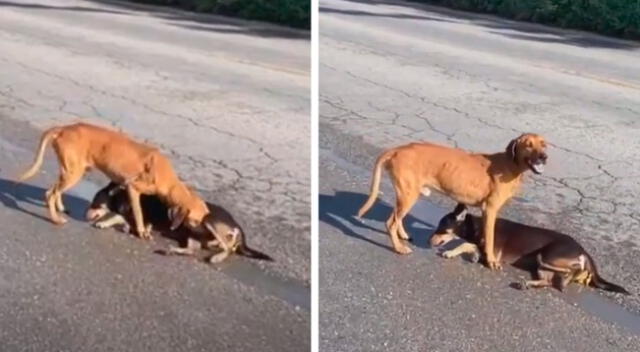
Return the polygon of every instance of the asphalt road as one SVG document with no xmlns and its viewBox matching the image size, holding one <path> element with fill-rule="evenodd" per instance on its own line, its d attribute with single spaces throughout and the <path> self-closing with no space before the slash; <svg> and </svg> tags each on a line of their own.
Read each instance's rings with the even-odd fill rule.
<svg viewBox="0 0 640 352">
<path fill-rule="evenodd" d="M 309 314 L 310 219 L 309 204 L 309 33 L 269 25 L 126 3 L 94 1 L 33 1 L 0 1 L 0 241 L 0 343 L 3 351 L 193 351 L 230 350 L 307 351 L 310 339 Z M 272 264 L 234 258 L 218 268 L 191 259 L 164 257 L 153 252 L 170 244 L 165 238 L 147 242 L 115 232 L 92 229 L 80 217 L 95 191 L 107 181 L 93 173 L 66 198 L 74 220 L 59 229 L 47 221 L 42 199 L 45 190 L 56 178 L 57 166 L 50 152 L 41 175 L 18 187 L 10 182 L 31 161 L 41 131 L 51 125 L 76 121 L 78 117 L 119 128 L 136 138 L 159 146 L 172 160 L 179 174 L 207 199 L 227 207 L 244 226 L 251 245 L 272 255 L 276 261 Z"/>
<path fill-rule="evenodd" d="M 320 2 L 320 126 L 321 154 L 320 183 L 320 321 L 322 350 L 343 351 L 405 350 L 410 351 L 563 351 L 640 350 L 640 299 L 638 248 L 640 167 L 640 77 L 638 44 L 576 31 L 569 31 L 399 1 L 331 1 Z M 383 227 L 394 195 L 386 178 L 383 198 L 362 225 L 351 218 L 368 194 L 370 171 L 381 149 L 411 141 L 426 140 L 477 151 L 491 152 L 504 149 L 511 138 L 528 131 L 543 134 L 551 144 L 546 174 L 526 177 L 521 193 L 503 211 L 502 216 L 522 222 L 552 228 L 574 235 L 593 255 L 603 276 L 628 288 L 635 296 L 621 297 L 588 289 L 563 295 L 549 291 L 521 292 L 508 285 L 525 274 L 512 270 L 495 274 L 477 265 L 441 259 L 425 243 L 433 225 L 454 203 L 439 195 L 421 200 L 406 222 L 417 241 L 412 255 L 403 258 L 392 253 Z"/>
</svg>

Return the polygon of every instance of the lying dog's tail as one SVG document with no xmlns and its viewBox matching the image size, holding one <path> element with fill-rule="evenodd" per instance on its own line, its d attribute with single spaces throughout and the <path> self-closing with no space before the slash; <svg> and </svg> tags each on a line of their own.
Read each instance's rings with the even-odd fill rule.
<svg viewBox="0 0 640 352">
<path fill-rule="evenodd" d="M 587 269 L 592 275 L 591 285 L 594 287 L 613 292 L 621 293 L 626 295 L 630 295 L 630 292 L 618 285 L 607 281 L 600 276 L 594 262 L 592 258 L 587 254 Z"/>
<path fill-rule="evenodd" d="M 45 151 L 47 146 L 53 139 L 57 138 L 62 129 L 61 127 L 54 127 L 49 129 L 43 133 L 40 141 L 39 148 L 34 161 L 28 170 L 21 175 L 18 179 L 19 182 L 22 182 L 34 176 L 40 168 L 42 164 Z"/>
<path fill-rule="evenodd" d="M 257 250 L 248 247 L 243 241 L 238 247 L 235 252 L 240 255 L 245 257 L 259 260 L 274 261 L 273 258 L 266 254 Z"/>
<path fill-rule="evenodd" d="M 390 159 L 395 155 L 396 149 L 391 149 L 382 153 L 378 158 L 375 164 L 373 172 L 369 196 L 367 200 L 363 206 L 359 209 L 358 214 L 358 218 L 361 218 L 372 206 L 376 200 L 378 196 L 382 170 L 382 168 L 386 163 Z"/>
</svg>

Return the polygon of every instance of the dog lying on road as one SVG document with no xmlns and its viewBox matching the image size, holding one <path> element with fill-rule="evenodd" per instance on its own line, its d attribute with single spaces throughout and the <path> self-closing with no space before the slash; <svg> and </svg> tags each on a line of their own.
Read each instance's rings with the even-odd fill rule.
<svg viewBox="0 0 640 352">
<path fill-rule="evenodd" d="M 142 195 L 140 199 L 144 216 L 155 229 L 162 232 L 171 231 L 178 231 L 178 237 L 186 238 L 188 244 L 184 247 L 170 247 L 168 254 L 195 255 L 198 245 L 207 249 L 222 248 L 223 251 L 210 257 L 208 262 L 219 263 L 233 253 L 250 258 L 261 260 L 274 261 L 270 256 L 251 248 L 247 245 L 244 231 L 227 210 L 217 205 L 207 202 L 206 204 L 210 211 L 202 220 L 202 224 L 208 231 L 209 236 L 194 232 L 184 228 L 172 228 L 171 223 L 170 210 L 158 197 Z M 123 226 L 126 233 L 133 216 L 127 193 L 124 186 L 112 182 L 96 193 L 86 213 L 87 220 L 94 223 L 97 228 L 108 228 L 116 226 Z"/>
<path fill-rule="evenodd" d="M 411 249 L 399 240 L 409 240 L 409 236 L 403 226 L 403 219 L 409 212 L 421 194 L 428 197 L 431 188 L 448 195 L 459 203 L 482 207 L 484 220 L 485 252 L 488 266 L 493 269 L 499 269 L 500 265 L 494 256 L 494 230 L 496 218 L 501 208 L 518 190 L 523 175 L 528 169 L 537 174 L 542 173 L 547 159 L 545 139 L 535 134 L 523 134 L 509 143 L 505 151 L 493 154 L 470 154 L 465 151 L 429 143 L 413 143 L 387 150 L 378 157 L 373 172 L 369 197 L 358 213 L 358 217 L 362 217 L 371 207 L 378 196 L 382 167 L 388 170 L 396 192 L 396 205 L 386 224 L 395 251 L 401 254 L 411 253 Z"/>
<path fill-rule="evenodd" d="M 628 295 L 628 291 L 622 287 L 604 280 L 599 274 L 592 258 L 580 244 L 569 235 L 546 229 L 526 225 L 498 218 L 496 225 L 494 250 L 496 259 L 528 271 L 537 276 L 537 280 L 528 280 L 518 286 L 524 289 L 554 286 L 561 291 L 571 282 L 577 282 L 581 284 Z M 437 247 L 451 240 L 456 236 L 468 241 L 455 248 L 441 253 L 444 258 L 452 258 L 465 253 L 473 255 L 475 259 L 479 259 L 480 255 L 478 247 L 483 241 L 481 234 L 481 218 L 468 214 L 465 204 L 458 204 L 454 211 L 446 215 L 441 219 L 437 228 L 431 239 L 431 245 Z"/>
<path fill-rule="evenodd" d="M 199 227 L 202 220 L 209 212 L 204 201 L 188 188 L 177 176 L 169 160 L 155 148 L 134 141 L 122 133 L 104 128 L 84 123 L 79 123 L 58 127 L 54 127 L 44 132 L 41 138 L 37 154 L 32 166 L 18 178 L 21 182 L 34 176 L 41 166 L 47 145 L 51 143 L 60 164 L 60 178 L 45 194 L 51 220 L 56 224 L 62 225 L 67 221 L 57 212 L 64 212 L 62 197 L 63 192 L 73 187 L 83 176 L 86 170 L 97 168 L 116 183 L 127 183 L 127 192 L 130 199 L 136 229 L 139 237 L 149 239 L 151 235 L 146 229 L 140 203 L 140 194 L 156 195 L 171 207 L 173 213 L 189 227 L 195 229 Z"/>
</svg>

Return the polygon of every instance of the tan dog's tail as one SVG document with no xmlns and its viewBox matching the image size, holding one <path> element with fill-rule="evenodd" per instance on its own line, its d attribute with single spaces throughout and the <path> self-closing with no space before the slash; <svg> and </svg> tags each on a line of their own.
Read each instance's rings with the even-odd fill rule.
<svg viewBox="0 0 640 352">
<path fill-rule="evenodd" d="M 62 130 L 62 127 L 53 127 L 44 132 L 42 136 L 40 141 L 39 148 L 34 161 L 30 168 L 19 177 L 17 181 L 22 182 L 34 176 L 40 168 L 42 164 L 45 151 L 47 146 L 51 140 L 57 137 Z"/>
<path fill-rule="evenodd" d="M 396 149 L 390 149 L 381 154 L 378 158 L 375 164 L 372 177 L 370 192 L 368 199 L 358 212 L 358 218 L 360 218 L 369 210 L 376 200 L 378 196 L 382 170 L 382 166 L 386 164 L 387 161 L 395 155 Z"/>
</svg>

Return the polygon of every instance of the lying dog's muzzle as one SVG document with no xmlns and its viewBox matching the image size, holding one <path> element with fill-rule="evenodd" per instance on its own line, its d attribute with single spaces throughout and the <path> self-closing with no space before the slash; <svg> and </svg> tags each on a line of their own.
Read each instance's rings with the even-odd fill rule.
<svg viewBox="0 0 640 352">
<path fill-rule="evenodd" d="M 446 233 L 434 234 L 432 235 L 430 239 L 430 245 L 433 247 L 437 247 L 445 244 L 450 241 L 454 238 L 453 234 L 448 233 L 444 232 Z"/>
<path fill-rule="evenodd" d="M 106 209 L 102 208 L 89 208 L 85 214 L 87 221 L 91 222 L 96 221 L 106 215 L 108 211 Z"/>
</svg>

